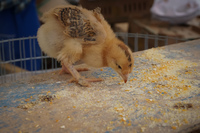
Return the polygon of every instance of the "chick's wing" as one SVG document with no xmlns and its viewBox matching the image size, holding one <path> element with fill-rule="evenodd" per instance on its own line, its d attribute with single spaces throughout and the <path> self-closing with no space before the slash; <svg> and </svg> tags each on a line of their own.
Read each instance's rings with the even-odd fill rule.
<svg viewBox="0 0 200 133">
<path fill-rule="evenodd" d="M 59 22 L 59 23 L 63 25 L 65 30 L 63 31 L 64 33 L 67 37 L 77 39 L 80 43 L 85 44 L 98 44 L 103 43 L 106 37 L 106 33 L 103 26 L 100 21 L 102 21 L 102 18 L 100 18 L 101 15 L 98 8 L 93 11 L 89 11 L 85 9 L 74 7 L 67 7 L 63 8 L 57 8 L 54 10 L 54 14 L 56 15 Z"/>
</svg>

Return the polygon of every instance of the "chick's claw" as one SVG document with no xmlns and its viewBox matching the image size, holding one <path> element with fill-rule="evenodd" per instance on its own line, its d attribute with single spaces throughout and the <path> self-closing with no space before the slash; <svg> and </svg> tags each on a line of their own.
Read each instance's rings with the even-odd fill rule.
<svg viewBox="0 0 200 133">
<path fill-rule="evenodd" d="M 99 82 L 104 80 L 100 78 L 99 78 L 87 78 L 86 80 L 89 82 Z"/>
<path fill-rule="evenodd" d="M 87 87 L 91 87 L 91 86 L 87 80 L 85 79 L 79 79 L 78 84 L 80 84 L 82 86 Z"/>
<path fill-rule="evenodd" d="M 75 69 L 79 72 L 84 71 L 89 71 L 89 69 L 87 68 L 77 68 Z"/>
<path fill-rule="evenodd" d="M 90 87 L 91 86 L 88 81 L 84 78 L 83 77 L 79 79 L 78 80 L 74 78 L 73 78 L 68 82 L 70 83 L 75 82 L 81 85 L 82 86 L 86 87 Z"/>
</svg>

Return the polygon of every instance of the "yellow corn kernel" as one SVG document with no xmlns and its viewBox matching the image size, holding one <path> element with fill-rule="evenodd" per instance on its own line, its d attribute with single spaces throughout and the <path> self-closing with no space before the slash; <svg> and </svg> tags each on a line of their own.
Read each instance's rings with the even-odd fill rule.
<svg viewBox="0 0 200 133">
<path fill-rule="evenodd" d="M 185 118 L 183 121 L 187 124 L 188 122 Z"/>
<path fill-rule="evenodd" d="M 110 124 L 113 124 L 115 122 L 111 121 L 110 120 Z"/>
<path fill-rule="evenodd" d="M 27 102 L 31 99 L 28 98 L 24 100 L 26 101 Z"/>
<path fill-rule="evenodd" d="M 51 93 L 49 90 L 46 94 Z"/>
<path fill-rule="evenodd" d="M 146 99 L 146 101 L 150 103 L 154 101 L 151 99 Z"/>
<path fill-rule="evenodd" d="M 124 117 L 122 118 L 121 119 L 122 122 L 126 122 L 126 118 Z"/>
<path fill-rule="evenodd" d="M 153 121 L 155 119 L 153 117 L 149 117 L 151 118 L 149 119 Z"/>
<path fill-rule="evenodd" d="M 175 130 L 178 128 L 175 126 L 170 127 Z"/>
</svg>

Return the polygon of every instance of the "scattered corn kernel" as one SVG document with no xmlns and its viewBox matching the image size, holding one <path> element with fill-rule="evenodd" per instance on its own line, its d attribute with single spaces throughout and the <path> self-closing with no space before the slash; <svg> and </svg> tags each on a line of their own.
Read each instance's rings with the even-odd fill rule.
<svg viewBox="0 0 200 133">
<path fill-rule="evenodd" d="M 64 129 L 66 127 L 64 125 L 59 127 L 62 128 Z"/>
<path fill-rule="evenodd" d="M 151 102 L 153 102 L 153 99 L 146 99 L 146 101 L 150 103 Z"/>
<path fill-rule="evenodd" d="M 175 126 L 170 127 L 175 130 L 178 128 Z"/>
<path fill-rule="evenodd" d="M 128 123 L 128 126 L 131 126 L 131 123 Z"/>
<path fill-rule="evenodd" d="M 124 116 L 122 119 L 121 117 L 121 121 L 125 122 L 126 120 L 126 118 Z"/>
<path fill-rule="evenodd" d="M 113 124 L 115 122 L 111 121 L 110 120 L 110 124 Z"/>
<path fill-rule="evenodd" d="M 115 110 L 119 112 L 125 111 L 124 110 L 124 108 L 122 107 L 115 107 Z"/>
<path fill-rule="evenodd" d="M 108 130 L 112 130 L 112 128 L 108 126 L 107 129 Z"/>
<path fill-rule="evenodd" d="M 49 91 L 45 94 L 48 94 L 52 92 Z"/>
<path fill-rule="evenodd" d="M 26 101 L 27 102 L 31 99 L 28 98 L 24 100 Z"/>
<path fill-rule="evenodd" d="M 183 121 L 187 124 L 188 122 L 185 118 Z"/>
<path fill-rule="evenodd" d="M 141 127 L 141 132 L 144 132 L 146 128 L 145 127 Z"/>
</svg>

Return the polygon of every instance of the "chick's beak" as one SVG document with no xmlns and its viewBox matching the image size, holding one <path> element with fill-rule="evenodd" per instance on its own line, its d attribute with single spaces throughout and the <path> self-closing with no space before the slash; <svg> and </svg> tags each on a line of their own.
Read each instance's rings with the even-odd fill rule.
<svg viewBox="0 0 200 133">
<path fill-rule="evenodd" d="M 125 83 L 127 82 L 128 78 L 129 75 L 127 74 L 120 74 L 120 75 L 123 79 Z"/>
</svg>

